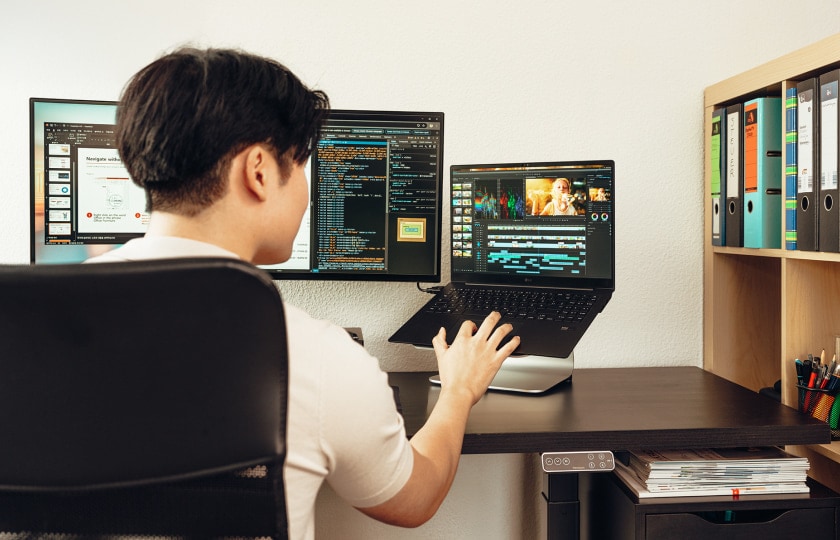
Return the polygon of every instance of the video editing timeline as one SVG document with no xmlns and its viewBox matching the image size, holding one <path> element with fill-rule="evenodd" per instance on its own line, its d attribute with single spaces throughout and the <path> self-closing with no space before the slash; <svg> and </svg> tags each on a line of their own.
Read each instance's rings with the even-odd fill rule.
<svg viewBox="0 0 840 540">
<path fill-rule="evenodd" d="M 440 181 L 443 115 L 439 113 L 396 113 L 332 110 L 312 157 L 312 272 L 381 273 L 391 276 L 434 275 L 438 267 Z"/>
<path fill-rule="evenodd" d="M 476 261 L 479 269 L 489 271 L 496 269 L 515 268 L 524 273 L 540 274 L 550 270 L 559 272 L 567 269 L 574 274 L 579 274 L 585 263 L 584 257 L 586 242 L 585 227 L 577 226 L 537 227 L 532 225 L 511 225 L 505 226 L 487 225 L 485 256 Z M 479 229 L 485 224 L 478 222 L 475 227 Z M 480 248 L 476 252 L 477 256 L 482 253 Z"/>
<path fill-rule="evenodd" d="M 592 241 L 612 235 L 612 179 L 597 168 L 543 169 L 537 167 L 481 168 L 454 171 L 452 181 L 452 271 L 549 276 L 608 277 L 611 266 L 610 241 Z"/>
<path fill-rule="evenodd" d="M 148 223 L 144 192 L 133 184 L 115 148 L 114 125 L 65 122 L 44 122 L 43 132 L 44 150 L 44 196 L 45 200 L 44 223 L 46 245 L 79 244 L 120 244 L 143 234 Z"/>
</svg>

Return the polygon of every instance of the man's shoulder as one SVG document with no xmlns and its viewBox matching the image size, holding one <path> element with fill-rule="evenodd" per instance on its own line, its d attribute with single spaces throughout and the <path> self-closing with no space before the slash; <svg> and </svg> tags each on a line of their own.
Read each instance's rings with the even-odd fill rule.
<svg viewBox="0 0 840 540">
<path fill-rule="evenodd" d="M 91 257 L 84 261 L 84 263 L 104 263 L 123 262 L 127 262 L 129 259 L 123 256 L 121 252 L 122 247 L 115 250 L 110 251 Z"/>
<path fill-rule="evenodd" d="M 363 347 L 353 340 L 345 329 L 328 320 L 315 318 L 305 311 L 284 301 L 287 336 L 290 351 L 290 362 L 303 370 L 312 372 L 317 371 L 317 376 L 325 385 L 342 385 L 352 381 L 367 384 L 379 384 L 383 376 L 377 358 L 373 356 Z"/>
</svg>

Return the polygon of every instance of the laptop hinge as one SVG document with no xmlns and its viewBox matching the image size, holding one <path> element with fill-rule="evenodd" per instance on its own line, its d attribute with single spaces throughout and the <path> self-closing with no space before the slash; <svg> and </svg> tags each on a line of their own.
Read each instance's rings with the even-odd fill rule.
<svg viewBox="0 0 840 540">
<path fill-rule="evenodd" d="M 492 288 L 524 288 L 535 289 L 566 290 L 571 291 L 594 292 L 598 290 L 593 288 L 561 287 L 543 285 L 527 284 L 490 284 L 484 283 L 464 282 L 460 285 L 476 287 L 476 286 Z"/>
</svg>

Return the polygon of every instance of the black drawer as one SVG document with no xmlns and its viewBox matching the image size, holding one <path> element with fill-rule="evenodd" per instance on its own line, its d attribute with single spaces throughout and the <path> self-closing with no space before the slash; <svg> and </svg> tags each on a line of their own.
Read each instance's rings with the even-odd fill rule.
<svg viewBox="0 0 840 540">
<path fill-rule="evenodd" d="M 840 495 L 810 479 L 811 492 L 807 494 L 751 495 L 738 498 L 724 497 L 679 497 L 639 500 L 629 494 L 621 481 L 612 474 L 582 474 L 581 479 L 581 538 L 588 540 L 725 540 L 730 539 L 789 540 L 793 539 L 816 540 L 835 540 L 840 538 L 837 527 L 840 520 Z"/>
<path fill-rule="evenodd" d="M 801 538 L 811 540 L 835 540 L 834 510 L 830 508 L 801 508 L 782 511 L 762 511 L 758 510 L 727 512 L 706 512 L 649 514 L 645 516 L 645 540 L 707 540 L 712 538 L 716 540 L 789 540 L 793 538 Z"/>
</svg>

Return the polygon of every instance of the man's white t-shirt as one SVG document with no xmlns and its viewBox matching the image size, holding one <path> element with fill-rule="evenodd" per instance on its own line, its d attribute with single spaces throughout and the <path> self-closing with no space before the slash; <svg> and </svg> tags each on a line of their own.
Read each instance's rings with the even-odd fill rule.
<svg viewBox="0 0 840 540">
<path fill-rule="evenodd" d="M 284 471 L 290 539 L 314 539 L 314 511 L 317 494 L 324 480 L 348 503 L 357 507 L 375 506 L 392 498 L 407 483 L 413 467 L 413 451 L 406 437 L 402 418 L 396 410 L 386 374 L 381 371 L 377 360 L 351 339 L 342 328 L 327 321 L 314 319 L 301 310 L 284 302 L 289 358 L 289 393 L 286 460 Z M 129 241 L 122 247 L 89 260 L 88 262 L 120 262 L 145 259 L 212 256 L 236 258 L 235 254 L 213 245 L 184 238 L 149 236 Z"/>
</svg>

